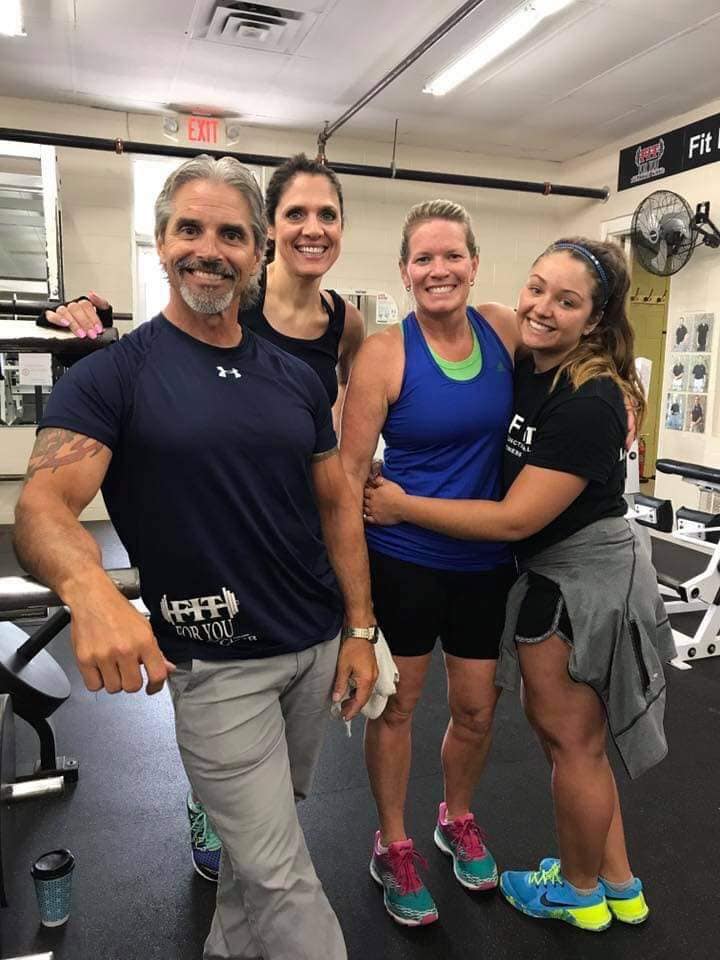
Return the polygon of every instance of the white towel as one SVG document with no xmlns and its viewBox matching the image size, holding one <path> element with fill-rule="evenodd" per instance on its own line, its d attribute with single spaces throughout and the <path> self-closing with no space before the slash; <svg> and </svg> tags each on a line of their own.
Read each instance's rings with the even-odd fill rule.
<svg viewBox="0 0 720 960">
<path fill-rule="evenodd" d="M 361 709 L 362 714 L 371 719 L 377 719 L 385 709 L 389 696 L 396 694 L 396 686 L 399 680 L 399 673 L 383 634 L 378 629 L 378 639 L 374 645 L 374 649 L 378 670 L 378 676 L 372 693 L 366 704 Z M 342 703 L 353 694 L 349 685 L 345 693 L 339 702 L 333 703 L 331 707 L 331 715 L 336 718 L 341 718 Z M 346 721 L 348 737 L 351 735 L 351 721 Z"/>
</svg>

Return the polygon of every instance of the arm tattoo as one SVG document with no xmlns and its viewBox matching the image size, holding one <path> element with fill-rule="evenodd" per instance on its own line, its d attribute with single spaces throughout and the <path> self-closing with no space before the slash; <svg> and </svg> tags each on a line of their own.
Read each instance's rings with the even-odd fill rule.
<svg viewBox="0 0 720 960">
<path fill-rule="evenodd" d="M 48 469 L 54 472 L 61 467 L 96 455 L 102 450 L 104 445 L 98 441 L 83 435 L 68 430 L 57 428 L 47 428 L 40 431 L 30 458 L 26 479 L 31 479 L 39 470 Z"/>
</svg>

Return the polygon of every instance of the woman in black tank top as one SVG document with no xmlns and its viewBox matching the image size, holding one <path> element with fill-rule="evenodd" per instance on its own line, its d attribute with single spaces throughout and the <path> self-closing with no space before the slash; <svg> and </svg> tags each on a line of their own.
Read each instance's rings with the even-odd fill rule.
<svg viewBox="0 0 720 960">
<path fill-rule="evenodd" d="M 241 324 L 312 366 L 322 381 L 333 409 L 333 418 L 337 429 L 349 371 L 364 336 L 364 325 L 360 311 L 333 291 L 320 290 L 323 277 L 340 255 L 344 216 L 342 189 L 338 178 L 331 169 L 300 154 L 291 158 L 275 170 L 266 188 L 266 209 L 269 225 L 268 266 L 262 273 L 260 302 L 240 313 Z"/>
</svg>

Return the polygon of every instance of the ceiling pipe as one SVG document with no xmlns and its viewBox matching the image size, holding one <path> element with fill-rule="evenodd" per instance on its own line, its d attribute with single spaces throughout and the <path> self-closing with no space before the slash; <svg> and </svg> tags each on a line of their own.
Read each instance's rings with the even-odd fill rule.
<svg viewBox="0 0 720 960">
<path fill-rule="evenodd" d="M 324 129 L 318 136 L 318 158 L 323 162 L 327 162 L 325 156 L 325 148 L 329 139 L 334 133 L 411 66 L 418 59 L 483 2 L 483 0 L 468 0 L 440 25 L 380 80 L 364 95 L 350 107 L 332 124 L 326 122 Z"/>
<path fill-rule="evenodd" d="M 537 181 L 516 180 L 400 168 L 338 162 L 327 164 L 338 174 L 441 184 L 583 198 L 606 201 L 610 194 L 609 187 L 594 188 Z M 161 144 L 115 139 L 7 128 L 0 128 L 0 140 L 113 152 L 119 154 L 139 154 L 191 158 L 203 153 L 215 157 L 231 156 L 246 164 L 275 167 L 284 163 L 287 157 Z"/>
</svg>

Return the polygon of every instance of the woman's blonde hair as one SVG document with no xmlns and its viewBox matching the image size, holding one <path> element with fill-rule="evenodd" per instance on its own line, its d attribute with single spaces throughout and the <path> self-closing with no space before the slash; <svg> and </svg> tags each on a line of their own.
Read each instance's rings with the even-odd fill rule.
<svg viewBox="0 0 720 960">
<path fill-rule="evenodd" d="M 400 259 L 403 264 L 408 264 L 410 239 L 413 231 L 419 224 L 432 220 L 437 219 L 455 222 L 464 227 L 466 243 L 471 257 L 476 256 L 478 252 L 470 217 L 466 209 L 461 205 L 447 199 L 437 199 L 413 205 L 408 212 L 403 225 L 400 252 Z"/>
<path fill-rule="evenodd" d="M 646 411 L 646 397 L 635 366 L 634 347 L 634 333 L 627 316 L 626 302 L 630 284 L 630 276 L 626 255 L 616 243 L 598 241 L 580 237 L 572 237 L 554 241 L 534 263 L 551 254 L 563 252 L 584 264 L 593 282 L 593 318 L 598 321 L 592 332 L 585 336 L 560 365 L 553 383 L 553 389 L 564 372 L 575 389 L 594 377 L 608 377 L 616 382 L 633 408 L 638 427 Z"/>
</svg>

